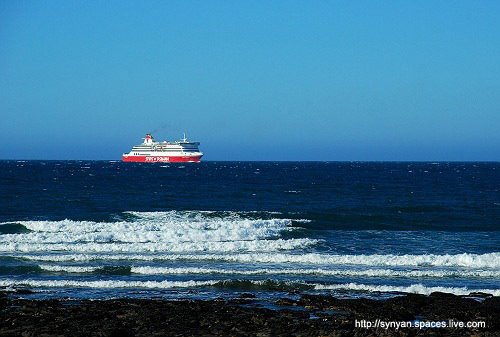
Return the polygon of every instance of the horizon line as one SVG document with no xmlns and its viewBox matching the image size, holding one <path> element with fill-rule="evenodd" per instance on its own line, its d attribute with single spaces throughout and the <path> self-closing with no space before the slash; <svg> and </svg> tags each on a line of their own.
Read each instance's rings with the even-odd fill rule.
<svg viewBox="0 0 500 337">
<path fill-rule="evenodd" d="M 474 163 L 500 163 L 500 160 L 204 160 L 198 163 L 187 163 L 165 162 L 155 162 L 158 164 L 198 164 L 208 162 L 272 162 L 295 163 L 299 162 L 312 163 L 351 163 L 355 162 L 360 163 L 382 163 L 386 162 L 397 163 Z M 120 159 L 0 159 L 0 161 L 15 161 L 19 162 L 34 161 L 95 161 L 118 162 L 124 162 Z M 155 164 L 155 163 L 138 163 L 141 164 Z"/>
</svg>

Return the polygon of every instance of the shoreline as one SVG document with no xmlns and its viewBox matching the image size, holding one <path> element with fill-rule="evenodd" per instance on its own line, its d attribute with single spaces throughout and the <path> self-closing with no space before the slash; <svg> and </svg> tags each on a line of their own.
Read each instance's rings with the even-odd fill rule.
<svg viewBox="0 0 500 337">
<path fill-rule="evenodd" d="M 297 300 L 283 298 L 271 302 L 272 308 L 261 305 L 253 294 L 243 294 L 235 299 L 194 300 L 134 299 L 90 300 L 36 300 L 12 298 L 8 292 L 0 292 L 0 336 L 70 335 L 75 336 L 148 336 L 161 335 L 254 336 L 428 336 L 497 336 L 500 332 L 500 298 L 482 294 L 473 294 L 477 299 L 444 293 L 433 293 L 428 296 L 409 294 L 381 300 L 365 299 L 341 299 L 326 295 L 311 295 L 301 294 Z M 403 327 L 405 321 L 414 324 L 428 324 L 439 322 L 450 324 L 473 322 L 484 322 L 485 327 Z M 379 328 L 367 326 L 378 322 Z M 386 329 L 383 324 L 395 324 Z"/>
</svg>

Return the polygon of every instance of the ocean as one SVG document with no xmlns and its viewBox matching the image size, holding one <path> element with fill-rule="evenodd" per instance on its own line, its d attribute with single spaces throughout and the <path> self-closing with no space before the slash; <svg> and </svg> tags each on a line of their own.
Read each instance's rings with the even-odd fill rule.
<svg viewBox="0 0 500 337">
<path fill-rule="evenodd" d="M 500 162 L 204 162 L 197 164 L 139 164 L 114 161 L 0 161 L 0 288 L 14 291 L 23 298 L 60 298 L 83 299 L 138 298 L 195 299 L 234 298 L 249 292 L 263 301 L 305 293 L 330 294 L 343 298 L 386 298 L 405 293 L 429 294 L 436 291 L 464 295 L 481 292 L 500 296 Z"/>
</svg>

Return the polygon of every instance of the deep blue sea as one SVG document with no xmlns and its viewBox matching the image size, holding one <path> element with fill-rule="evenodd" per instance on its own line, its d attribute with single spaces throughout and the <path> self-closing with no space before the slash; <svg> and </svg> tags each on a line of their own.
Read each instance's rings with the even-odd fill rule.
<svg viewBox="0 0 500 337">
<path fill-rule="evenodd" d="M 264 300 L 304 293 L 324 293 L 344 297 L 361 297 L 382 298 L 407 292 L 426 294 L 437 291 L 466 295 L 472 292 L 484 292 L 500 296 L 500 163 L 320 162 L 203 162 L 199 164 L 141 164 L 112 161 L 0 161 L 0 288 L 33 290 L 33 294 L 21 295 L 30 298 L 110 298 L 123 297 L 200 298 L 235 297 L 249 292 Z"/>
</svg>

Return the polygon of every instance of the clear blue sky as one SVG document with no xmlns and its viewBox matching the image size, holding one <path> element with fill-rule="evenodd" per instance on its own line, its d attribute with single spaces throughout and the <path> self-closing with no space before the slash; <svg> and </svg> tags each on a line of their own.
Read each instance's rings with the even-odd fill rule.
<svg viewBox="0 0 500 337">
<path fill-rule="evenodd" d="M 201 141 L 206 160 L 500 160 L 500 1 L 143 1 L 4 1 L 0 2 L 0 159 L 117 159 L 148 132 L 154 131 L 157 139 L 179 139 L 185 130 L 191 139 Z"/>
</svg>

